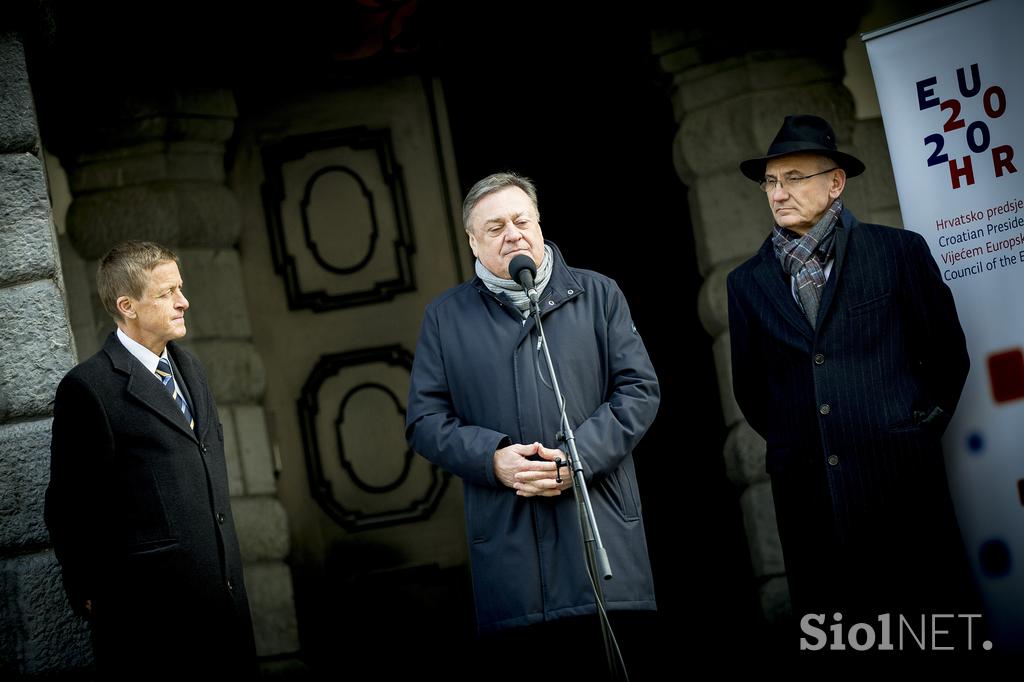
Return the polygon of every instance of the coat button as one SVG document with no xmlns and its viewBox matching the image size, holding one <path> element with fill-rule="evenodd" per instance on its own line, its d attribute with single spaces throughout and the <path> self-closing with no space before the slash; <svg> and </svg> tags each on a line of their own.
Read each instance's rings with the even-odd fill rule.
<svg viewBox="0 0 1024 682">
<path fill-rule="evenodd" d="M 200 449 L 203 454 L 207 454 L 207 447 L 205 442 L 201 442 L 200 445 Z"/>
<path fill-rule="evenodd" d="M 832 466 L 834 466 L 838 464 L 839 460 L 838 456 L 834 455 L 830 455 L 827 460 L 828 464 Z"/>
<path fill-rule="evenodd" d="M 831 406 L 827 403 L 820 406 L 819 411 L 821 415 L 826 415 L 830 414 L 831 410 Z"/>
<path fill-rule="evenodd" d="M 568 295 L 572 295 L 574 294 L 574 290 L 572 289 L 568 289 L 567 292 Z"/>
<path fill-rule="evenodd" d="M 549 306 L 552 306 L 556 303 L 552 300 L 549 300 L 548 303 Z"/>
<path fill-rule="evenodd" d="M 820 365 L 824 364 L 825 359 L 824 355 L 819 353 L 820 354 L 815 354 L 814 358 L 814 362 L 816 365 Z"/>
<path fill-rule="evenodd" d="M 234 582 L 232 578 L 228 578 L 226 582 L 227 587 L 229 591 L 233 591 L 235 586 Z"/>
<path fill-rule="evenodd" d="M 225 515 L 222 513 L 217 513 L 216 518 L 219 524 L 223 524 L 225 521 Z"/>
</svg>

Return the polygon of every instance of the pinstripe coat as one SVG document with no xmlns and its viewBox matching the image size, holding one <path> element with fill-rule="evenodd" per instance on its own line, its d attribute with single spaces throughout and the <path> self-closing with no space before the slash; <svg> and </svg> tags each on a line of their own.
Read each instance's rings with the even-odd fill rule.
<svg viewBox="0 0 1024 682">
<path fill-rule="evenodd" d="M 924 239 L 914 232 L 859 222 L 846 208 L 837 222 L 835 260 L 821 299 L 816 328 L 811 327 L 791 293 L 789 276 L 782 270 L 769 237 L 756 255 L 728 275 L 728 295 L 734 393 L 749 424 L 767 441 L 766 468 L 770 478 L 794 609 L 859 607 L 864 609 L 939 608 L 955 596 L 970 592 L 968 574 L 949 491 L 939 439 L 956 406 L 968 372 L 969 358 L 951 292 L 942 279 Z"/>
<path fill-rule="evenodd" d="M 141 677 L 184 674 L 199 669 L 245 675 L 256 672 L 252 626 L 229 499 L 222 429 L 203 368 L 196 358 L 171 341 L 167 350 L 190 397 L 195 424 L 194 432 L 160 382 L 111 334 L 99 352 L 70 371 L 58 386 L 54 404 L 51 453 L 51 477 L 46 495 L 45 516 L 71 606 L 90 619 L 97 664 L 104 673 L 133 674 Z M 86 599 L 92 602 L 91 614 L 83 610 Z"/>
</svg>

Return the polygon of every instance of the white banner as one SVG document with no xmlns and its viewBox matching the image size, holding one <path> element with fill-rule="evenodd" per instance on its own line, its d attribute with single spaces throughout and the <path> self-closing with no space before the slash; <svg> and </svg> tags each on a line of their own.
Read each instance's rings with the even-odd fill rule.
<svg viewBox="0 0 1024 682">
<path fill-rule="evenodd" d="M 953 292 L 970 351 L 971 369 L 957 412 L 944 441 L 952 491 L 965 541 L 986 605 L 986 616 L 996 648 L 1024 648 L 1024 305 L 1018 297 L 1024 289 L 1024 44 L 1024 3 L 1014 0 L 963 3 L 865 36 L 894 170 L 904 225 L 926 237 L 945 281 Z"/>
</svg>

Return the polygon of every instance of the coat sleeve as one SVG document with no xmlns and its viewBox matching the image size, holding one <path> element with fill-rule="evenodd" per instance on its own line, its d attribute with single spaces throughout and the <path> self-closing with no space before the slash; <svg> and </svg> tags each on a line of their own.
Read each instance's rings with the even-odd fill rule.
<svg viewBox="0 0 1024 682">
<path fill-rule="evenodd" d="M 656 374 L 643 342 L 633 323 L 628 305 L 622 292 L 613 283 L 606 307 L 610 396 L 574 432 L 586 479 L 612 472 L 634 448 L 654 421 L 660 402 L 660 388 Z"/>
<path fill-rule="evenodd" d="M 767 378 L 762 360 L 754 356 L 756 345 L 752 341 L 752 336 L 755 332 L 743 304 L 741 288 L 736 282 L 735 276 L 731 274 L 727 279 L 728 310 L 733 394 L 736 402 L 750 426 L 764 438 L 766 433 L 766 419 L 763 414 L 764 405 L 767 398 Z"/>
<path fill-rule="evenodd" d="M 919 234 L 907 231 L 909 237 L 901 300 L 902 310 L 910 330 L 909 348 L 916 366 L 911 369 L 918 375 L 933 404 L 924 420 L 940 434 L 944 431 L 956 408 L 969 371 L 970 362 L 963 330 L 960 323 L 951 291 L 944 281 L 924 238 Z"/>
<path fill-rule="evenodd" d="M 512 443 L 507 435 L 490 429 L 465 423 L 455 411 L 445 368 L 445 358 L 441 345 L 435 306 L 429 306 L 424 316 L 412 370 L 406 422 L 406 438 L 412 448 L 433 463 L 469 482 L 481 486 L 500 487 L 492 467 L 495 450 Z"/>
<path fill-rule="evenodd" d="M 44 517 L 62 572 L 63 583 L 71 606 L 79 615 L 86 615 L 84 608 L 85 601 L 94 597 L 97 572 L 94 557 L 102 554 L 104 529 L 99 508 L 104 499 L 100 487 L 102 463 L 113 454 L 113 439 L 106 413 L 94 392 L 81 380 L 68 376 L 61 381 L 56 392 L 52 429 L 50 478 L 45 497 Z"/>
</svg>

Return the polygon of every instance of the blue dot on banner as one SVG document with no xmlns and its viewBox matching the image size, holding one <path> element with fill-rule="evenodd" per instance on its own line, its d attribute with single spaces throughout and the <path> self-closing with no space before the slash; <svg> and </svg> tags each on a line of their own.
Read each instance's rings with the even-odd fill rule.
<svg viewBox="0 0 1024 682">
<path fill-rule="evenodd" d="M 985 444 L 983 436 L 978 432 L 972 432 L 967 438 L 967 446 L 969 451 L 973 454 L 980 454 L 984 450 Z"/>
<path fill-rule="evenodd" d="M 1010 572 L 1012 565 L 1012 556 L 1009 547 L 1003 540 L 995 539 L 984 542 L 979 551 L 979 557 L 981 569 L 986 576 L 992 578 L 1005 576 Z"/>
</svg>

